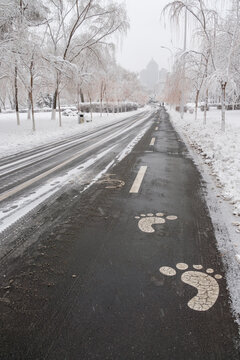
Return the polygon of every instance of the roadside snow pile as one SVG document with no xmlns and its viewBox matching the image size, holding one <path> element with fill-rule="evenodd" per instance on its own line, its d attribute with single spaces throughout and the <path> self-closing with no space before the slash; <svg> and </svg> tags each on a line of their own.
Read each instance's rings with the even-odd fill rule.
<svg viewBox="0 0 240 360">
<path fill-rule="evenodd" d="M 104 114 L 101 117 L 99 113 L 93 114 L 93 121 L 82 123 L 84 124 L 78 124 L 78 118 L 73 114 L 69 114 L 69 116 L 62 116 L 62 127 L 59 126 L 58 120 L 51 120 L 51 113 L 35 113 L 36 121 L 36 132 L 32 132 L 32 121 L 27 119 L 27 114 L 20 114 L 20 119 L 21 125 L 17 126 L 16 121 L 16 117 L 14 113 L 0 113 L 0 158 L 6 156 L 13 154 L 55 141 L 57 141 L 73 135 L 85 133 L 94 129 L 134 115 L 146 111 L 147 107 L 146 108 L 124 113 Z M 90 114 L 85 114 L 85 120 L 90 121 Z"/>
<path fill-rule="evenodd" d="M 211 110 L 208 113 L 206 126 L 203 125 L 203 113 L 200 113 L 196 122 L 194 118 L 194 114 L 185 114 L 184 119 L 181 119 L 180 114 L 174 111 L 170 111 L 171 121 L 179 134 L 182 134 L 184 141 L 190 145 L 194 150 L 192 155 L 196 162 L 206 181 L 206 198 L 210 214 L 214 227 L 219 250 L 226 267 L 226 278 L 231 298 L 231 305 L 238 324 L 240 327 L 240 274 L 239 270 L 240 258 L 240 245 L 239 241 L 240 229 L 240 141 L 239 133 L 240 131 L 240 111 L 226 111 L 226 132 L 224 133 L 220 130 L 221 122 L 221 114 L 220 110 Z M 200 155 L 201 159 L 194 155 L 194 152 Z"/>
<path fill-rule="evenodd" d="M 226 112 L 226 131 L 225 133 L 220 130 L 221 114 L 220 110 L 209 110 L 207 118 L 207 125 L 203 126 L 203 113 L 199 114 L 197 122 L 194 118 L 194 114 L 185 114 L 184 119 L 181 119 L 180 114 L 174 111 L 170 111 L 171 119 L 174 126 L 188 138 L 190 143 L 204 159 L 205 163 L 209 165 L 217 183 L 217 187 L 221 190 L 221 194 L 222 198 L 229 201 L 233 206 L 233 214 L 240 216 L 240 131 L 240 110 Z"/>
</svg>

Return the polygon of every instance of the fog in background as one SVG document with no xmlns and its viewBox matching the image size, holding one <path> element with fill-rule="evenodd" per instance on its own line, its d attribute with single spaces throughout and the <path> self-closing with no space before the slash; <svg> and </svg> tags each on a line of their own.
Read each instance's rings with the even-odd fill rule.
<svg viewBox="0 0 240 360">
<path fill-rule="evenodd" d="M 160 48 L 164 46 L 171 48 L 173 52 L 183 47 L 183 19 L 180 21 L 179 26 L 170 22 L 166 14 L 165 18 L 161 15 L 163 8 L 172 0 L 150 0 L 146 1 L 138 0 L 119 0 L 119 2 L 124 2 L 126 6 L 130 23 L 130 28 L 127 34 L 117 52 L 117 60 L 122 66 L 131 71 L 138 72 L 145 68 L 149 61 L 153 58 L 158 63 L 160 68 L 163 67 L 170 70 L 173 59 L 170 51 Z M 227 0 L 219 0 L 218 2 L 211 0 L 209 3 L 210 7 L 222 13 L 223 17 L 231 8 L 231 1 Z M 188 18 L 188 25 L 187 48 L 194 48 L 194 38 L 193 34 L 195 25 L 193 19 Z"/>
<path fill-rule="evenodd" d="M 170 0 L 150 0 L 146 1 L 132 0 L 126 0 L 125 2 L 130 22 L 130 29 L 127 35 L 123 40 L 122 46 L 117 53 L 117 60 L 122 66 L 132 71 L 139 72 L 145 67 L 152 58 L 162 67 L 169 69 L 171 62 L 171 52 L 165 49 L 160 46 L 164 46 L 172 48 L 175 46 L 180 46 L 181 34 L 176 40 L 176 27 L 171 27 L 167 17 L 165 22 L 161 13 L 164 7 Z"/>
</svg>

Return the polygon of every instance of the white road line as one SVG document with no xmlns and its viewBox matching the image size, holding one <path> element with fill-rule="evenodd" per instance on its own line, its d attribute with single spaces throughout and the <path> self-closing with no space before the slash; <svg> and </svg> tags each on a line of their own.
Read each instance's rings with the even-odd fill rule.
<svg viewBox="0 0 240 360">
<path fill-rule="evenodd" d="M 130 193 L 138 193 L 142 183 L 144 177 L 147 169 L 147 166 L 141 166 L 138 173 L 132 186 L 130 190 Z"/>
<path fill-rule="evenodd" d="M 158 128 L 158 127 L 156 127 L 155 129 L 157 132 Z"/>
<path fill-rule="evenodd" d="M 150 141 L 150 146 L 153 146 L 155 143 L 156 138 L 152 138 L 151 143 Z"/>
</svg>

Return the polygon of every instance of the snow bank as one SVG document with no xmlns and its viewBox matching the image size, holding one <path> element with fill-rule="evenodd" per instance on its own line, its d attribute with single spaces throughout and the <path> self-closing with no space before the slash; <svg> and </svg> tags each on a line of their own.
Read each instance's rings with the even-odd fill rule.
<svg viewBox="0 0 240 360">
<path fill-rule="evenodd" d="M 221 196 L 226 200 L 230 201 L 233 206 L 233 214 L 240 216 L 240 131 L 240 110 L 226 112 L 226 131 L 225 133 L 220 130 L 221 114 L 221 110 L 211 110 L 208 112 L 207 123 L 206 127 L 203 124 L 203 113 L 200 113 L 196 122 L 193 114 L 185 114 L 183 121 L 180 117 L 179 113 L 171 112 L 171 119 L 175 127 L 186 135 L 189 139 L 190 143 L 205 160 L 205 163 L 209 165 L 214 176 L 217 182 L 217 186 L 221 191 Z"/>
<path fill-rule="evenodd" d="M 240 111 L 230 111 L 226 113 L 226 132 L 224 133 L 220 130 L 221 112 L 217 110 L 211 110 L 208 112 L 207 125 L 203 126 L 203 114 L 200 113 L 196 122 L 193 114 L 185 114 L 184 119 L 180 119 L 180 114 L 174 111 L 170 111 L 171 121 L 188 146 L 193 157 L 201 172 L 206 183 L 207 190 L 206 199 L 214 227 L 219 250 L 225 265 L 226 273 L 226 278 L 231 298 L 231 306 L 240 327 L 240 273 L 239 269 L 240 263 L 240 178 L 240 139 L 239 135 L 240 127 Z"/>
<path fill-rule="evenodd" d="M 125 113 L 105 114 L 101 117 L 99 113 L 93 114 L 93 121 L 82 124 L 78 124 L 77 116 L 67 116 L 69 117 L 62 116 L 62 127 L 59 127 L 58 119 L 56 120 L 51 120 L 51 113 L 44 112 L 35 114 L 36 120 L 36 132 L 32 132 L 32 124 L 31 120 L 27 120 L 27 114 L 20 114 L 20 119 L 21 125 L 17 126 L 15 114 L 0 113 L 0 157 L 7 156 L 13 154 L 55 141 L 57 141 L 76 134 L 88 132 L 95 128 L 103 126 L 125 118 L 130 117 L 143 111 L 143 109 L 138 109 L 138 110 Z M 86 114 L 85 119 L 90 120 L 90 115 Z"/>
</svg>

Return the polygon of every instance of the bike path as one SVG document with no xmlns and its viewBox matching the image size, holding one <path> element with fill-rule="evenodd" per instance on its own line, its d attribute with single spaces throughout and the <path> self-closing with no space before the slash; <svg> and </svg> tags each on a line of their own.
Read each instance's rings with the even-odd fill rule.
<svg viewBox="0 0 240 360">
<path fill-rule="evenodd" d="M 54 286 L 46 289 L 41 285 L 29 283 L 30 288 L 41 294 L 45 302 L 36 297 L 37 315 L 33 317 L 33 311 L 23 317 L 18 314 L 18 328 L 8 330 L 5 342 L 12 345 L 13 359 L 77 359 L 86 360 L 99 359 L 126 360 L 130 359 L 147 360 L 163 359 L 170 360 L 227 360 L 239 359 L 238 340 L 238 329 L 230 310 L 228 293 L 226 288 L 225 273 L 220 254 L 217 249 L 213 227 L 204 198 L 204 183 L 185 146 L 173 128 L 166 113 L 162 111 L 160 115 L 154 118 L 152 128 L 135 148 L 133 152 L 113 169 L 113 173 L 91 188 L 87 193 L 80 195 L 75 191 L 69 214 L 63 219 L 59 214 L 59 222 L 40 238 L 41 247 L 29 254 L 28 263 L 34 260 L 35 267 L 43 263 L 49 282 L 54 281 Z M 31 262 L 23 281 L 28 281 L 30 268 L 42 283 L 45 275 L 34 270 Z M 69 200 L 65 196 L 56 205 L 67 206 Z M 137 178 L 137 183 L 138 192 L 130 192 Z M 142 178 L 138 176 L 142 166 L 146 170 Z M 15 345 L 11 344 L 10 336 L 15 334 Z M 45 261 L 38 255 L 44 249 Z M 32 297 L 28 307 L 34 306 Z M 44 303 L 41 309 L 37 306 Z"/>
</svg>

